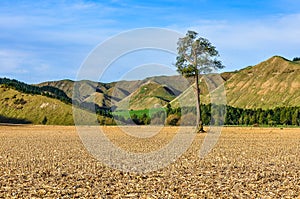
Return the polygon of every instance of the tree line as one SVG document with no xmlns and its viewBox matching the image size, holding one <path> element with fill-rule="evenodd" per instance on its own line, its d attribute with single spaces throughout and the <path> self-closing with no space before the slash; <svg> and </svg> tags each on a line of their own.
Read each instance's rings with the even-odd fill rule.
<svg viewBox="0 0 300 199">
<path fill-rule="evenodd" d="M 201 103 L 201 111 L 202 121 L 204 125 L 267 125 L 269 126 L 286 125 L 300 126 L 300 107 L 279 107 L 272 109 L 263 109 L 259 108 L 255 109 L 248 109 L 238 108 L 226 105 L 214 105 L 210 104 L 206 105 Z M 114 119 L 125 124 L 130 125 L 134 124 L 139 125 L 185 125 L 196 125 L 196 111 L 197 113 L 196 107 L 186 107 L 172 108 L 168 103 L 167 107 L 150 115 L 145 113 L 141 115 L 133 114 L 129 114 L 132 116 L 129 118 L 125 118 L 119 115 L 113 115 Z"/>
<path fill-rule="evenodd" d="M 294 56 L 293 61 L 300 61 L 300 57 L 295 57 Z"/>
<path fill-rule="evenodd" d="M 38 95 L 42 95 L 48 97 L 57 99 L 65 103 L 72 103 L 72 99 L 67 96 L 64 91 L 61 90 L 55 87 L 49 86 L 44 86 L 40 87 L 32 85 L 27 84 L 14 79 L 2 78 L 0 78 L 0 84 L 4 85 L 9 88 L 12 88 L 18 91 L 28 94 Z"/>
</svg>

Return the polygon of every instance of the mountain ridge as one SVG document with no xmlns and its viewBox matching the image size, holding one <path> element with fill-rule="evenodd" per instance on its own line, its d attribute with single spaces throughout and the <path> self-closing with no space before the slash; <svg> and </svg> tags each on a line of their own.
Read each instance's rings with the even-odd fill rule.
<svg viewBox="0 0 300 199">
<path fill-rule="evenodd" d="M 300 62 L 291 61 L 281 56 L 276 55 L 256 65 L 243 68 L 239 70 L 221 73 L 220 75 L 224 81 L 224 83 L 227 95 L 227 101 L 230 106 L 242 108 L 273 108 L 279 106 L 300 106 L 299 100 L 299 96 L 296 91 L 299 87 L 300 82 L 299 75 Z M 142 80 L 132 80 L 130 81 L 124 80 L 117 82 L 105 83 L 93 82 L 94 86 L 93 89 L 98 88 L 101 90 L 106 97 L 103 103 L 98 103 L 100 106 L 104 104 L 110 105 L 118 103 L 140 88 L 145 83 L 148 81 L 152 81 L 166 86 L 172 90 L 177 98 L 187 90 L 193 83 L 193 79 L 189 78 L 187 79 L 178 75 L 176 76 L 163 76 L 149 77 Z M 209 97 L 207 91 L 206 85 L 202 83 L 201 90 L 202 90 L 201 97 L 205 103 L 209 103 Z M 62 83 L 58 81 L 56 85 L 52 83 L 47 83 L 50 85 L 66 91 L 70 95 L 71 88 L 67 89 L 64 88 Z M 284 91 L 288 91 L 289 96 L 284 96 Z M 188 94 L 189 98 L 194 96 L 194 94 Z M 105 102 L 111 100 L 113 103 Z M 46 83 L 42 83 L 39 85 L 43 85 Z"/>
<path fill-rule="evenodd" d="M 300 106 L 300 92 L 296 92 L 300 90 L 300 64 L 286 59 L 280 56 L 274 56 L 254 66 L 243 69 L 233 75 L 225 84 L 228 104 L 235 107 L 246 108 L 273 108 L 281 106 Z"/>
<path fill-rule="evenodd" d="M 176 76 L 162 76 L 150 77 L 140 80 L 123 81 L 107 83 L 95 82 L 88 80 L 82 80 L 77 82 L 72 80 L 67 80 L 51 81 L 29 86 L 35 86 L 40 88 L 36 94 L 24 93 L 22 90 L 27 84 L 21 82 L 21 90 L 17 91 L 12 87 L 0 82 L 0 90 L 1 95 L 0 102 L 1 108 L 0 115 L 0 119 L 5 121 L 9 119 L 22 122 L 31 122 L 35 124 L 41 124 L 46 116 L 48 124 L 72 124 L 72 117 L 71 104 L 59 100 L 59 96 L 66 96 L 72 100 L 74 83 L 78 84 L 79 91 L 82 92 L 81 98 L 76 101 L 77 106 L 81 104 L 92 107 L 95 102 L 100 108 L 111 109 L 127 109 L 140 110 L 165 106 L 169 103 L 175 108 L 184 105 L 195 106 L 195 98 L 192 78 L 187 79 L 178 75 Z M 234 107 L 248 109 L 272 109 L 276 107 L 289 107 L 300 106 L 300 63 L 286 59 L 280 56 L 274 56 L 266 60 L 253 66 L 246 67 L 237 71 L 220 73 L 226 91 L 227 105 Z M 202 80 L 200 84 L 201 92 L 201 101 L 206 104 L 210 103 L 210 98 L 205 80 L 201 75 Z M 61 107 L 62 111 L 51 108 L 54 103 L 57 107 Z M 58 116 L 63 118 L 61 122 Z M 180 100 L 185 103 L 180 104 Z M 142 91 L 147 87 L 144 93 Z"/>
<path fill-rule="evenodd" d="M 150 80 L 140 86 L 139 88 L 124 99 L 117 103 L 116 104 L 116 105 L 120 111 L 120 109 L 130 110 L 128 109 L 141 110 L 145 109 L 158 108 L 164 106 L 176 97 L 173 91 L 165 85 L 162 85 L 153 81 Z"/>
</svg>

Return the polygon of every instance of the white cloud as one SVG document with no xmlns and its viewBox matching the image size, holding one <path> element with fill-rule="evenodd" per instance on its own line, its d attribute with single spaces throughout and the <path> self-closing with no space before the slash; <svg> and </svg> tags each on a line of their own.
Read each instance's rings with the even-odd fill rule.
<svg viewBox="0 0 300 199">
<path fill-rule="evenodd" d="M 190 29 L 196 29 L 199 33 L 212 39 L 221 45 L 228 48 L 235 48 L 239 49 L 252 48 L 256 48 L 260 47 L 264 45 L 283 44 L 299 44 L 300 40 L 296 38 L 300 35 L 300 14 L 292 14 L 294 15 L 277 16 L 264 19 L 242 22 L 218 21 L 202 21 L 198 22 L 196 26 L 187 28 Z"/>
<path fill-rule="evenodd" d="M 293 53 L 299 53 L 300 39 L 299 41 L 300 29 L 300 12 L 299 14 L 281 15 L 270 16 L 268 18 L 243 21 L 235 20 L 236 21 L 220 20 L 200 20 L 193 22 L 194 26 L 186 27 L 181 27 L 174 25 L 172 27 L 185 33 L 188 30 L 195 30 L 202 36 L 209 39 L 216 46 L 224 60 L 230 67 L 225 70 L 232 70 L 251 65 L 256 64 L 272 56 L 277 55 L 286 56 L 288 59 L 298 55 Z"/>
</svg>

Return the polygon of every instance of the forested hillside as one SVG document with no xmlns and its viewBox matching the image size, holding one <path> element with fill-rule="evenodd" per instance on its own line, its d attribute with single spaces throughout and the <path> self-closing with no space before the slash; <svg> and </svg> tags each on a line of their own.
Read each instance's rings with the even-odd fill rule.
<svg viewBox="0 0 300 199">
<path fill-rule="evenodd" d="M 44 86 L 40 87 L 31 85 L 12 79 L 4 78 L 0 78 L 0 85 L 3 85 L 9 88 L 12 88 L 23 93 L 30 94 L 38 95 L 42 95 L 53 98 L 58 99 L 63 102 L 66 103 L 70 103 L 72 102 L 71 98 L 66 95 L 63 91 L 55 87 L 49 86 Z"/>
</svg>

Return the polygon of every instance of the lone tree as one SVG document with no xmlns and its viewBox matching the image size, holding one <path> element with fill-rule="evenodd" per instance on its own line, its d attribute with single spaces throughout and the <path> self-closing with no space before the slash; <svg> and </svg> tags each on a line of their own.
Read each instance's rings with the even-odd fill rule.
<svg viewBox="0 0 300 199">
<path fill-rule="evenodd" d="M 204 74 L 212 72 L 214 70 L 220 69 L 225 67 L 220 63 L 222 62 L 218 60 L 219 54 L 215 47 L 207 39 L 200 37 L 198 37 L 198 33 L 193 31 L 188 31 L 185 37 L 179 39 L 177 45 L 178 45 L 177 49 L 178 55 L 176 59 L 176 63 L 177 71 L 186 77 L 194 77 L 195 81 L 196 106 L 197 114 L 196 122 L 197 128 L 197 132 L 204 132 L 202 120 L 201 116 L 200 103 L 200 98 L 199 75 Z"/>
</svg>

